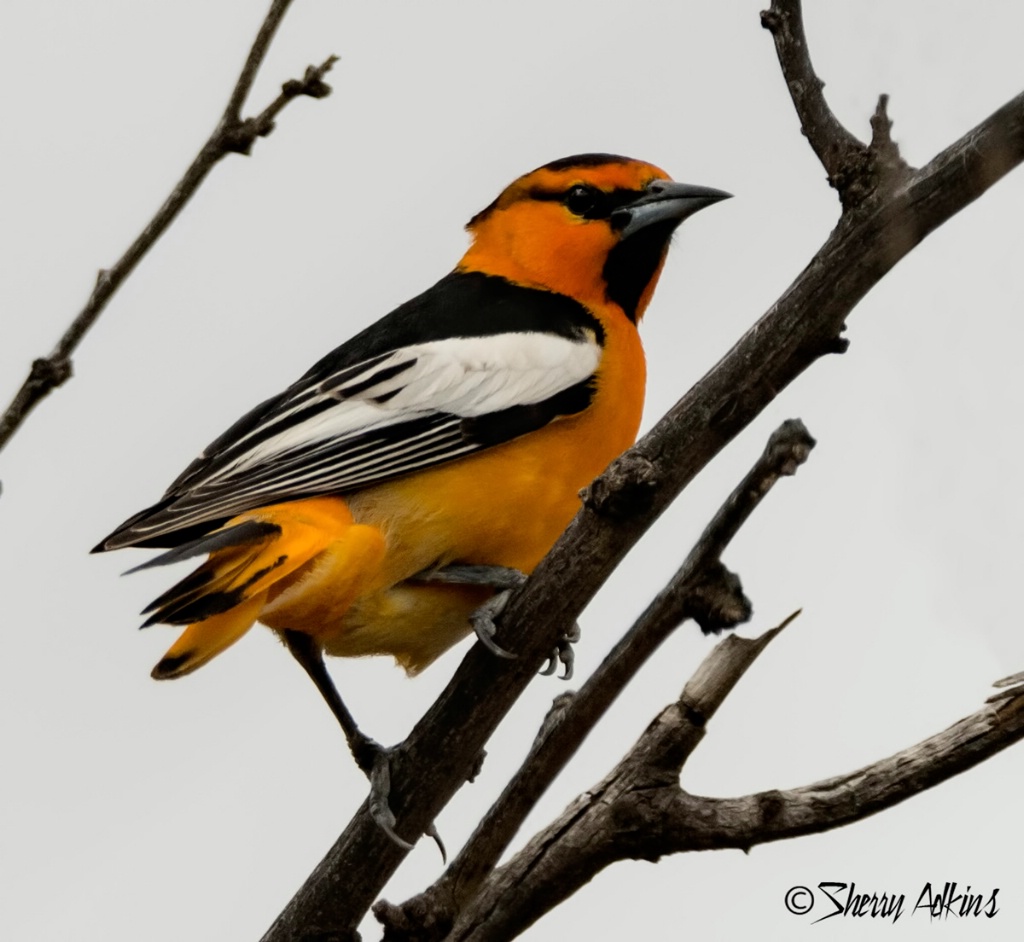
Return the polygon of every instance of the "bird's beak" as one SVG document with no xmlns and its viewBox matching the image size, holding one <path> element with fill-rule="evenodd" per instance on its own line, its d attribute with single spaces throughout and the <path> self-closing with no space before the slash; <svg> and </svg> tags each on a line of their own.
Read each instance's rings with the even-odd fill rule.
<svg viewBox="0 0 1024 942">
<path fill-rule="evenodd" d="M 670 221 L 679 224 L 686 218 L 704 208 L 732 196 L 732 194 L 717 189 L 662 180 L 653 180 L 645 189 L 644 193 L 633 202 L 620 207 L 613 212 L 610 220 L 613 227 L 618 230 L 622 239 L 626 239 L 635 233 L 653 224 Z"/>
</svg>

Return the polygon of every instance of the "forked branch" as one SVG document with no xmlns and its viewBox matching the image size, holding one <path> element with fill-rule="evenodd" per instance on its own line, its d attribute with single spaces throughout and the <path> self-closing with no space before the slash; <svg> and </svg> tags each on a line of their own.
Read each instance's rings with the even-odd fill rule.
<svg viewBox="0 0 1024 942">
<path fill-rule="evenodd" d="M 500 942 L 513 938 L 612 863 L 624 859 L 656 860 L 667 853 L 733 848 L 746 851 L 758 844 L 829 830 L 885 810 L 976 765 L 1024 738 L 1024 688 L 1019 687 L 924 741 L 853 772 L 794 789 L 766 791 L 738 798 L 713 798 L 688 794 L 679 784 L 680 771 L 705 734 L 706 723 L 752 662 L 786 623 L 753 641 L 731 636 L 714 649 L 685 688 L 679 700 L 662 710 L 620 764 L 600 783 L 585 792 L 507 864 L 488 877 L 471 906 L 465 909 L 446 938 L 452 942 Z"/>
<path fill-rule="evenodd" d="M 872 136 L 869 144 L 863 143 L 842 124 L 828 106 L 823 93 L 824 83 L 815 72 L 811 60 L 802 17 L 801 0 L 773 0 L 771 8 L 761 13 L 761 24 L 772 33 L 781 69 L 804 133 L 826 171 L 829 183 L 838 191 L 844 209 L 852 209 L 878 189 L 892 190 L 905 181 L 911 170 L 902 159 L 891 137 L 891 122 L 887 115 L 888 95 L 881 95 L 874 115 L 871 120 Z"/>
</svg>

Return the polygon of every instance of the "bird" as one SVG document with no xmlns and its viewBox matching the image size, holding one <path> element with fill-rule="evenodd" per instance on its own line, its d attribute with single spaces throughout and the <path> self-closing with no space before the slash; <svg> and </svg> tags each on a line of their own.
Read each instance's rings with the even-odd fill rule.
<svg viewBox="0 0 1024 942">
<path fill-rule="evenodd" d="M 202 666 L 234 644 L 258 621 L 273 630 L 313 680 L 340 723 L 359 767 L 372 779 L 387 751 L 359 729 L 325 668 L 323 656 L 390 655 L 412 676 L 474 630 L 499 654 L 505 653 L 488 635 L 501 603 L 545 555 L 579 508 L 579 491 L 636 440 L 643 407 L 647 366 L 637 327 L 652 298 L 674 230 L 689 216 L 731 195 L 714 188 L 677 183 L 654 164 L 607 153 L 585 153 L 552 161 L 516 179 L 466 224 L 471 244 L 453 271 L 323 357 L 293 384 L 248 412 L 201 452 L 155 504 L 130 517 L 94 548 L 95 552 L 137 547 L 165 550 L 131 571 L 207 556 L 206 560 L 143 610 L 147 621 L 185 627 L 151 673 L 156 680 L 178 678 Z M 378 823 L 405 847 L 384 800 Z"/>
</svg>

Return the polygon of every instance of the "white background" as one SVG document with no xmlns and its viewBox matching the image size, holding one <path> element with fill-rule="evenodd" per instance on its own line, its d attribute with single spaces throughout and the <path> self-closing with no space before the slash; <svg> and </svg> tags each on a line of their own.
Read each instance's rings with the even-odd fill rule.
<svg viewBox="0 0 1024 942">
<path fill-rule="evenodd" d="M 175 576 L 164 570 L 118 579 L 143 553 L 88 556 L 86 550 L 126 516 L 154 500 L 199 449 L 253 404 L 283 387 L 329 349 L 448 272 L 467 244 L 461 225 L 516 176 L 556 157 L 600 149 L 653 161 L 680 180 L 728 189 L 737 197 L 686 222 L 643 327 L 650 357 L 648 427 L 770 304 L 802 268 L 837 219 L 837 201 L 800 132 L 756 2 L 336 3 L 300 0 L 286 19 L 250 100 L 257 111 L 308 64 L 339 53 L 330 99 L 295 101 L 250 158 L 228 157 L 121 291 L 75 357 L 75 379 L 40 406 L 0 458 L 0 763 L 0 937 L 12 940 L 256 940 L 333 841 L 367 791 L 325 706 L 270 633 L 259 628 L 211 665 L 177 684 L 155 684 L 147 674 L 174 637 L 165 627 L 136 632 L 137 612 Z M 784 417 L 801 416 L 820 443 L 800 475 L 779 485 L 727 554 L 757 609 L 745 633 L 759 633 L 801 605 L 805 613 L 766 652 L 721 710 L 682 778 L 690 791 L 723 796 L 802 785 L 880 758 L 934 733 L 980 705 L 993 680 L 1024 667 L 1019 605 L 1022 552 L 1021 345 L 1023 175 L 1019 170 L 932 236 L 861 303 L 849 320 L 850 353 L 815 364 L 702 476 L 639 546 L 584 616 L 578 675 L 583 678 L 679 563 L 696 534 Z M 0 20 L 0 390 L 4 404 L 84 302 L 98 267 L 111 264 L 157 208 L 216 122 L 263 14 L 263 4 L 224 0 L 5 1 Z M 902 806 L 833 833 L 757 848 L 616 865 L 529 931 L 532 940 L 639 935 L 652 938 L 1019 938 L 1024 926 L 1019 854 L 1024 751 L 1019 747 Z M 879 91 L 890 92 L 895 136 L 911 164 L 921 165 L 1022 88 L 1020 3 L 856 2 L 809 3 L 808 40 L 837 116 L 862 137 Z M 606 771 L 679 688 L 711 645 L 690 625 L 667 644 L 530 818 L 531 833 Z M 847 918 L 812 927 L 782 907 L 787 887 L 854 880 L 860 890 L 906 893 L 909 911 L 926 881 L 999 890 L 1000 915 L 966 927 L 906 913 L 894 927 Z M 444 685 L 466 644 L 412 682 L 387 660 L 331 662 L 339 687 L 368 732 L 387 743 L 401 738 Z M 456 796 L 437 824 L 454 850 L 522 755 L 559 683 L 538 678 L 491 742 L 483 776 Z M 428 840 L 413 852 L 384 895 L 399 902 L 440 874 L 437 852 Z"/>
</svg>

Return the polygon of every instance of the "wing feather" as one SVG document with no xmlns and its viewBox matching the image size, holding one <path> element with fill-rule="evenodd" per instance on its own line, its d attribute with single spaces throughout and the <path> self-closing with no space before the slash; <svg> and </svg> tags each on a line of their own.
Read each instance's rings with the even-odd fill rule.
<svg viewBox="0 0 1024 942">
<path fill-rule="evenodd" d="M 455 333 L 456 320 L 434 337 L 425 327 L 451 316 L 451 298 L 432 315 L 429 308 L 445 301 L 426 292 L 328 356 L 284 392 L 258 406 L 215 441 L 181 474 L 158 504 L 128 520 L 96 549 L 110 549 L 134 544 L 175 546 L 254 507 L 305 497 L 347 493 L 467 455 L 582 410 L 591 401 L 604 335 L 592 314 L 572 299 L 516 286 L 495 278 L 457 273 L 430 290 L 436 294 L 468 292 L 484 305 L 474 316 L 486 322 L 473 336 Z M 543 324 L 536 323 L 539 306 L 551 305 Z M 494 329 L 488 314 L 504 329 Z M 410 319 L 418 310 L 425 320 Z"/>
</svg>

